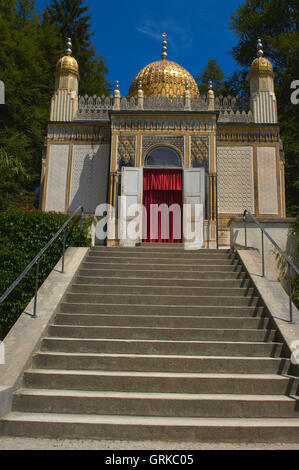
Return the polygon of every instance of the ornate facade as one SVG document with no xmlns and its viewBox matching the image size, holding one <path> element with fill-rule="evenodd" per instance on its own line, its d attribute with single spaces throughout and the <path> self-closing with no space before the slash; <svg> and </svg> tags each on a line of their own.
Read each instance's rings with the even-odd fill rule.
<svg viewBox="0 0 299 470">
<path fill-rule="evenodd" d="M 204 246 L 209 247 L 229 245 L 229 219 L 241 215 L 246 208 L 258 217 L 285 217 L 284 162 L 282 158 L 272 64 L 263 56 L 262 45 L 258 43 L 258 57 L 253 61 L 249 76 L 250 98 L 248 105 L 236 97 L 215 97 L 211 85 L 207 96 L 200 96 L 194 79 L 182 66 L 167 60 L 166 39 L 164 35 L 161 60 L 148 65 L 134 78 L 127 97 L 121 97 L 117 83 L 114 95 L 108 97 L 78 97 L 79 68 L 75 59 L 71 56 L 70 43 L 66 55 L 57 63 L 55 92 L 51 104 L 51 114 L 45 144 L 42 172 L 42 210 L 68 212 L 83 204 L 85 213 L 94 214 L 98 205 L 106 202 L 118 208 L 118 195 L 127 195 L 124 185 L 126 172 L 139 179 L 136 201 L 142 202 L 143 185 L 142 174 L 143 168 L 181 170 L 183 175 L 182 202 L 188 202 L 197 188 L 197 195 L 204 208 Z M 119 243 L 117 217 L 109 231 L 107 244 L 114 245 Z"/>
</svg>

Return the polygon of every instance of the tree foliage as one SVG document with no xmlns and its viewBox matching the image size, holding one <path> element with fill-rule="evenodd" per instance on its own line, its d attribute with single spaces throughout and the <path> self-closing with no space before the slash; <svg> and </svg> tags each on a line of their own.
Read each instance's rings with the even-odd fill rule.
<svg viewBox="0 0 299 470">
<path fill-rule="evenodd" d="M 57 61 L 63 53 L 65 48 L 65 35 L 62 25 L 50 18 L 50 13 L 36 14 L 36 0 L 0 0 L 0 79 L 5 83 L 7 108 L 0 116 L 0 147 L 21 162 L 29 177 L 24 184 L 27 192 L 39 185 L 41 165 L 41 159 L 47 123 L 50 113 L 50 103 L 54 88 L 54 74 Z M 74 13 L 74 26 L 82 25 L 76 29 L 75 47 L 78 51 L 78 60 L 80 68 L 80 74 L 84 79 L 78 93 L 90 93 L 106 94 L 110 91 L 106 79 L 107 69 L 103 59 L 98 57 L 94 47 L 90 41 L 91 34 L 89 21 L 82 20 L 82 16 L 88 7 L 83 7 Z M 66 4 L 70 9 L 78 3 L 83 4 L 75 0 L 65 0 L 57 3 Z"/>
<path fill-rule="evenodd" d="M 21 193 L 23 188 L 27 181 L 28 181 L 29 177 L 21 161 L 17 158 L 9 154 L 4 150 L 0 148 L 0 211 L 4 210 L 7 206 L 13 205 L 17 195 Z"/>
<path fill-rule="evenodd" d="M 198 84 L 199 91 L 201 95 L 206 95 L 208 91 L 210 81 L 212 81 L 214 93 L 217 96 L 226 94 L 226 87 L 225 76 L 220 66 L 215 59 L 209 59 L 207 66 L 203 70 L 203 72 L 199 74 L 196 80 Z"/>
<path fill-rule="evenodd" d="M 4 130 L 1 134 L 0 146 L 4 148 L 6 152 L 13 155 L 20 160 L 31 177 L 29 183 L 35 184 L 39 181 L 41 153 L 50 106 L 50 98 L 53 91 L 53 65 L 54 55 L 58 55 L 57 40 L 57 34 L 54 29 L 44 28 L 30 2 L 24 0 L 20 3 L 10 0 L 1 0 L 0 7 L 0 60 L 1 80 L 5 82 L 7 108 L 4 116 L 2 115 L 2 125 Z"/>
</svg>

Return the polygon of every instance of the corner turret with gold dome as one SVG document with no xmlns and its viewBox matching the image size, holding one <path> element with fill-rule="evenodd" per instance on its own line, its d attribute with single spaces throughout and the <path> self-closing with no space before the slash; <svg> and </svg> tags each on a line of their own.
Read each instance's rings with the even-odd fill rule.
<svg viewBox="0 0 299 470">
<path fill-rule="evenodd" d="M 256 123 L 277 123 L 277 106 L 274 85 L 274 76 L 272 63 L 264 55 L 261 39 L 259 39 L 257 45 L 257 57 L 253 60 L 248 77 L 248 80 L 250 84 L 250 107 Z"/>
<path fill-rule="evenodd" d="M 144 67 L 137 75 L 130 86 L 129 92 L 129 96 L 136 96 L 137 94 L 140 82 L 142 83 L 142 88 L 145 96 L 151 97 L 183 98 L 186 90 L 186 83 L 187 81 L 191 97 L 199 97 L 199 91 L 196 82 L 190 73 L 185 68 L 173 61 L 169 61 L 167 58 L 167 36 L 165 32 L 163 35 L 162 53 L 160 61 L 153 62 Z"/>
<path fill-rule="evenodd" d="M 78 103 L 79 73 L 79 66 L 77 60 L 72 55 L 72 45 L 71 38 L 67 38 L 65 54 L 59 59 L 56 66 L 55 79 L 55 90 L 51 105 L 51 120 L 70 121 L 74 118 L 78 109 Z"/>
</svg>

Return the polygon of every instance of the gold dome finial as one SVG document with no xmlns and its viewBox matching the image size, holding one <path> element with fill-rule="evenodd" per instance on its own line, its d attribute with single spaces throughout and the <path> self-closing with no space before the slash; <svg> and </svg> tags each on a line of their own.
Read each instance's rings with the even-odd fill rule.
<svg viewBox="0 0 299 470">
<path fill-rule="evenodd" d="M 71 38 L 67 38 L 66 43 L 66 55 L 71 56 L 72 54 L 72 43 Z"/>
<path fill-rule="evenodd" d="M 163 38 L 162 48 L 162 52 L 161 59 L 163 60 L 167 60 L 167 40 L 166 42 L 167 34 L 165 33 L 164 32 L 162 36 Z"/>
<path fill-rule="evenodd" d="M 258 38 L 257 49 L 257 57 L 253 60 L 249 74 L 248 79 L 251 80 L 251 78 L 255 75 L 267 74 L 273 77 L 274 76 L 273 71 L 273 67 L 270 61 L 265 57 L 264 56 L 263 45 L 260 38 L 259 40 Z"/>
<path fill-rule="evenodd" d="M 65 55 L 59 59 L 57 63 L 56 70 L 56 74 L 66 74 L 71 73 L 78 76 L 79 78 L 79 68 L 78 64 L 76 60 L 72 55 L 72 43 L 71 38 L 67 38 L 66 42 L 66 46 Z"/>
<path fill-rule="evenodd" d="M 258 39 L 257 47 L 258 51 L 257 49 L 257 55 L 258 57 L 262 57 L 264 55 L 262 41 L 261 43 L 261 39 Z"/>
</svg>

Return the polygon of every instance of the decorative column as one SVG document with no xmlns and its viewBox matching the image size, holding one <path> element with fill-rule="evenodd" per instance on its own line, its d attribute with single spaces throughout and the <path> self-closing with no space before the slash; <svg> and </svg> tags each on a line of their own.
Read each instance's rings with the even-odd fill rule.
<svg viewBox="0 0 299 470">
<path fill-rule="evenodd" d="M 109 208 L 108 212 L 107 231 L 107 246 L 115 246 L 116 244 L 116 225 L 115 202 L 116 190 L 117 172 L 113 171 L 114 172 L 110 172 L 110 176 L 109 183 L 110 181 L 109 194 Z"/>
<path fill-rule="evenodd" d="M 184 110 L 186 111 L 190 111 L 191 109 L 191 97 L 189 89 L 189 85 L 188 81 L 186 81 L 185 88 L 185 93 L 184 97 L 185 99 Z"/>
<path fill-rule="evenodd" d="M 213 89 L 213 85 L 212 81 L 209 82 L 208 99 L 208 110 L 213 110 L 215 109 L 214 102 L 215 102 L 215 98 Z"/>
<path fill-rule="evenodd" d="M 138 110 L 143 110 L 144 104 L 144 95 L 142 87 L 142 81 L 139 81 L 138 86 L 138 94 L 137 92 L 138 98 L 138 102 L 137 106 Z"/>
<path fill-rule="evenodd" d="M 113 110 L 120 110 L 120 96 L 119 85 L 119 81 L 116 81 L 115 89 L 114 94 L 114 101 Z"/>
<path fill-rule="evenodd" d="M 210 199 L 209 214 L 209 220 L 212 221 L 216 221 L 216 174 L 214 173 L 210 173 L 209 176 Z"/>
</svg>

